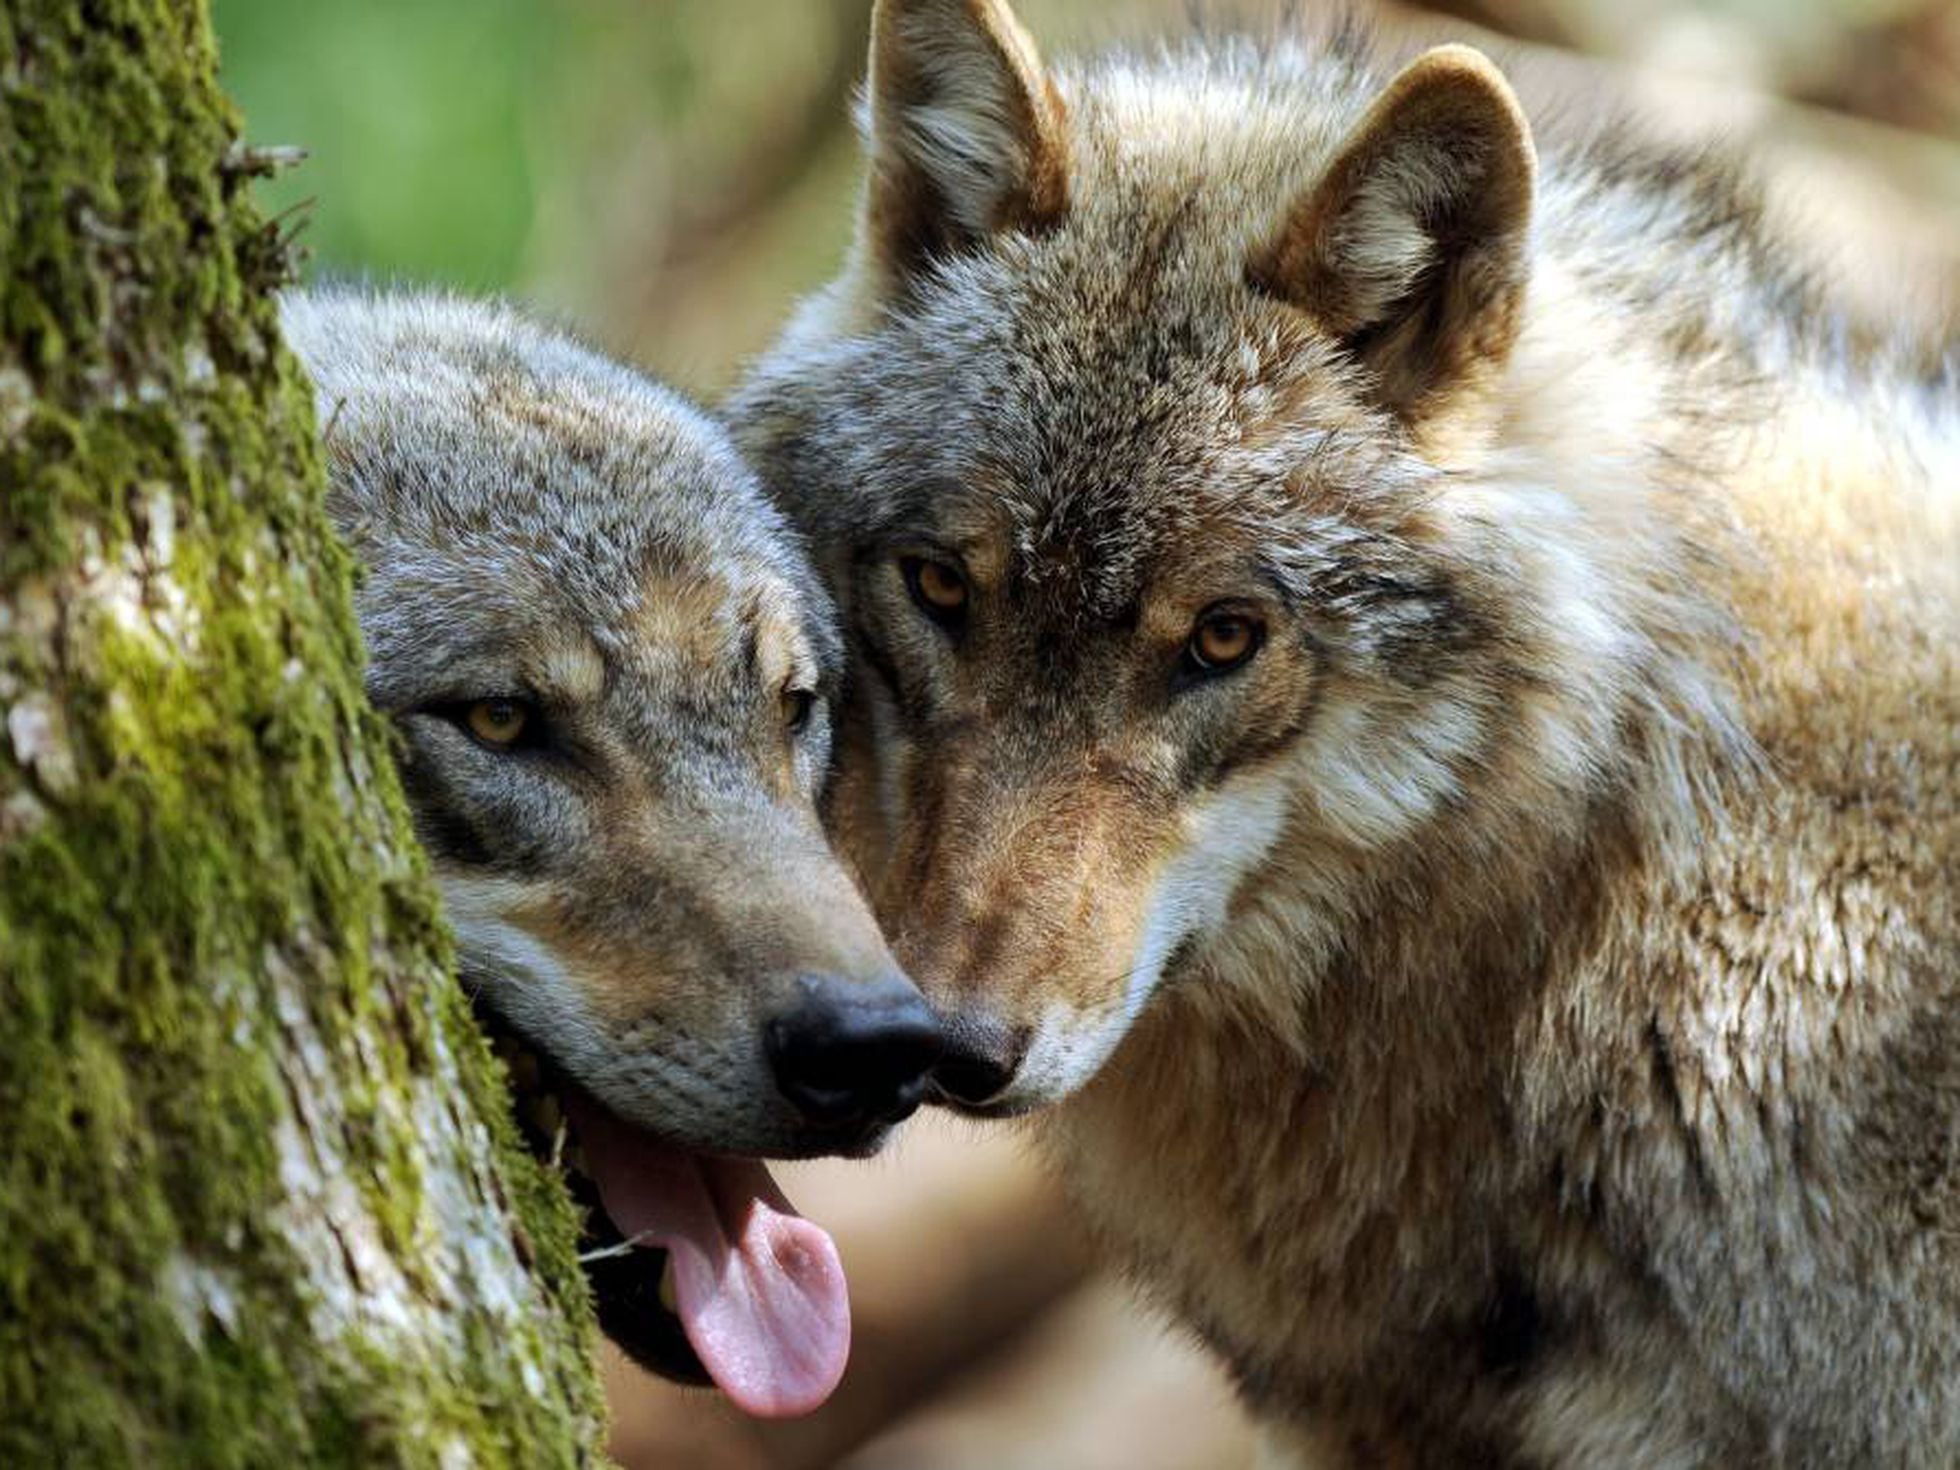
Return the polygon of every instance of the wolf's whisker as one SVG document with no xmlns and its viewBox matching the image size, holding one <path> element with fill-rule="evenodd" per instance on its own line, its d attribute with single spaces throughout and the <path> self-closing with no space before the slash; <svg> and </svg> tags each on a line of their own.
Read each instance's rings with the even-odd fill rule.
<svg viewBox="0 0 1960 1470">
<path fill-rule="evenodd" d="M 581 1265 L 630 1255 L 642 1245 L 652 1240 L 653 1231 L 642 1231 L 615 1244 L 580 1253 L 576 1258 Z"/>
</svg>

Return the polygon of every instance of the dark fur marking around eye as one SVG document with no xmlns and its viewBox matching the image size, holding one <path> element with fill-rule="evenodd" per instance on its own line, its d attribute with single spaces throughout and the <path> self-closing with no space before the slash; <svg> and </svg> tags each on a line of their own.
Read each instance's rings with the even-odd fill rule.
<svg viewBox="0 0 1960 1470">
<path fill-rule="evenodd" d="M 1454 585 L 1440 576 L 1418 580 L 1351 567 L 1341 568 L 1334 580 L 1333 611 L 1349 625 L 1359 646 L 1379 659 L 1392 677 L 1414 689 L 1427 685 L 1464 654 L 1487 644 L 1493 634 L 1490 621 L 1465 600 Z"/>
<path fill-rule="evenodd" d="M 1281 725 L 1271 732 L 1254 737 L 1226 754 L 1202 776 L 1186 775 L 1183 784 L 1189 789 L 1216 787 L 1230 778 L 1277 757 L 1292 748 L 1311 723 L 1313 710 L 1310 705 L 1295 718 Z"/>
<path fill-rule="evenodd" d="M 495 870 L 499 865 L 498 855 L 476 826 L 450 802 L 438 774 L 411 752 L 410 757 L 397 763 L 404 792 L 408 798 L 417 837 L 434 859 L 466 866 Z"/>
<path fill-rule="evenodd" d="M 862 622 L 854 621 L 848 627 L 848 638 L 852 648 L 877 678 L 897 707 L 902 720 L 915 725 L 926 719 L 930 709 L 916 689 L 904 679 L 894 659 L 873 633 Z"/>
<path fill-rule="evenodd" d="M 864 662 L 878 677 L 895 699 L 903 699 L 902 684 L 895 664 L 885 648 L 862 622 L 854 620 L 849 627 L 850 641 Z"/>
</svg>

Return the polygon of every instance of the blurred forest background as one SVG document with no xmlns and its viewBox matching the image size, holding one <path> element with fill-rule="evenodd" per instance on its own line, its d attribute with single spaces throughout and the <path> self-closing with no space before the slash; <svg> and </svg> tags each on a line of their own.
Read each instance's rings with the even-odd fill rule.
<svg viewBox="0 0 1960 1470">
<path fill-rule="evenodd" d="M 847 109 L 862 63 L 870 0 L 213 0 L 226 81 L 258 143 L 302 145 L 310 160 L 264 187 L 323 273 L 516 293 L 568 319 L 605 346 L 711 397 L 769 337 L 794 299 L 830 275 L 850 233 L 857 168 Z M 837 1233 L 853 1283 L 858 1349 L 839 1397 L 811 1421 L 767 1426 L 738 1421 L 711 1397 L 672 1390 L 613 1362 L 617 1455 L 629 1467 L 754 1470 L 848 1464 L 859 1470 L 1166 1470 L 1245 1463 L 1245 1432 L 1217 1375 L 1108 1286 L 1090 1280 L 1065 1210 L 1004 1138 L 929 1119 L 873 1166 L 806 1166 L 781 1171 L 792 1198 Z M 1734 139 L 1756 150 L 1791 236 L 1863 321 L 1953 331 L 1960 298 L 1960 0 L 1441 0 L 1428 11 L 1388 11 L 1388 27 L 1483 39 L 1527 91 L 1583 112 L 1609 97 L 1676 137 Z M 1048 54 L 1173 30 L 1190 0 L 1017 0 Z M 1199 2 L 1209 12 L 1271 9 L 1258 0 Z"/>
<path fill-rule="evenodd" d="M 870 0 L 214 0 L 227 82 L 257 141 L 302 144 L 311 160 L 267 189 L 273 207 L 292 210 L 320 270 L 517 292 L 565 313 L 611 346 L 696 389 L 714 390 L 769 336 L 789 300 L 827 276 L 848 236 L 856 172 L 847 101 L 860 73 Z M 1817 212 L 1896 212 L 1913 258 L 1939 256 L 1946 281 L 1960 281 L 1960 168 L 1950 141 L 1960 136 L 1960 5 L 1950 0 L 1452 0 L 1443 8 L 1501 33 L 1627 64 L 1648 78 L 1654 117 L 1673 128 L 1708 126 L 1814 155 L 1833 191 Z M 1049 53 L 1163 33 L 1185 12 L 1188 0 L 1024 0 L 1020 10 Z M 1761 100 L 1780 96 L 1811 105 L 1799 114 L 1767 112 Z"/>
</svg>

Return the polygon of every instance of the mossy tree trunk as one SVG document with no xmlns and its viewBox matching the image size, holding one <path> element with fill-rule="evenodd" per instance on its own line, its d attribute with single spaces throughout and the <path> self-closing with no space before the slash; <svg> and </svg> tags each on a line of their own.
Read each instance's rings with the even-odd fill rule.
<svg viewBox="0 0 1960 1470">
<path fill-rule="evenodd" d="M 278 338 L 270 291 L 285 267 L 283 245 L 245 197 L 254 162 L 214 81 L 214 48 L 201 0 L 0 0 L 0 1466 L 562 1465 L 595 1459 L 601 1416 L 565 1195 L 514 1143 L 497 1074 L 452 980 L 429 884 L 409 839 L 382 728 L 361 702 L 347 563 L 325 525 L 310 396 Z"/>
</svg>

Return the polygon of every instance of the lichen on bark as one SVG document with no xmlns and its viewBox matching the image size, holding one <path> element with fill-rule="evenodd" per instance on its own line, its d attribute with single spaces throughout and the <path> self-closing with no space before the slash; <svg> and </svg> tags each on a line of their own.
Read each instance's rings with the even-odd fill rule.
<svg viewBox="0 0 1960 1470">
<path fill-rule="evenodd" d="M 309 391 L 278 340 L 271 300 L 285 251 L 249 202 L 235 116 L 215 86 L 213 43 L 201 0 L 10 0 L 0 10 L 0 1465 L 555 1465 L 594 1460 L 602 1421 L 570 1209 L 562 1190 L 516 1145 L 498 1073 L 459 996 L 427 875 L 409 837 L 382 727 L 362 701 L 348 562 L 327 528 Z"/>
</svg>

